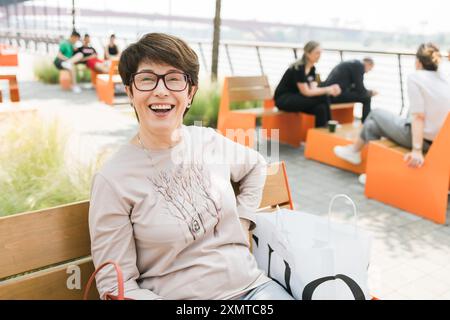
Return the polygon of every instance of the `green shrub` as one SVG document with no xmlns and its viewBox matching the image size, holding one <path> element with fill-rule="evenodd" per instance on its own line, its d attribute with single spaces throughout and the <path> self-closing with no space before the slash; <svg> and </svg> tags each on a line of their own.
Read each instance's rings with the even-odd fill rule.
<svg viewBox="0 0 450 320">
<path fill-rule="evenodd" d="M 36 78 L 40 81 L 44 83 L 51 84 L 57 84 L 59 81 L 59 71 L 54 65 L 52 60 L 47 58 L 45 60 L 44 58 L 37 61 L 34 66 L 34 73 Z"/>
<path fill-rule="evenodd" d="M 0 216 L 4 216 L 28 211 L 51 207 L 77 201 L 88 199 L 91 181 L 94 172 L 100 166 L 100 157 L 88 164 L 84 164 L 77 161 L 68 161 L 65 147 L 68 140 L 68 131 L 63 129 L 56 119 L 47 124 L 38 117 L 31 116 L 13 121 L 5 128 L 5 123 L 1 129 L 2 139 L 7 142 L 0 145 L 0 200 Z"/>
<path fill-rule="evenodd" d="M 189 111 L 184 118 L 184 125 L 192 125 L 196 121 L 201 121 L 203 126 L 217 128 L 218 114 L 221 96 L 221 84 L 206 84 L 205 86 L 201 85 L 195 97 L 192 105 Z M 263 106 L 261 101 L 247 101 L 245 102 L 235 102 L 231 103 L 230 108 L 231 110 L 246 109 L 259 107 Z"/>
<path fill-rule="evenodd" d="M 42 58 L 35 63 L 34 68 L 34 73 L 36 78 L 40 81 L 44 83 L 51 84 L 55 84 L 59 83 L 59 71 L 54 65 L 52 59 L 48 58 Z M 79 64 L 77 67 L 77 83 L 90 82 L 91 80 L 91 73 L 89 69 L 83 64 Z"/>
<path fill-rule="evenodd" d="M 218 113 L 220 101 L 220 94 L 218 85 L 208 85 L 204 87 L 200 86 L 200 88 L 194 98 L 193 103 L 189 111 L 186 115 L 184 119 L 184 125 L 193 125 L 195 121 L 201 121 L 203 127 L 210 127 L 217 128 L 217 123 Z"/>
</svg>

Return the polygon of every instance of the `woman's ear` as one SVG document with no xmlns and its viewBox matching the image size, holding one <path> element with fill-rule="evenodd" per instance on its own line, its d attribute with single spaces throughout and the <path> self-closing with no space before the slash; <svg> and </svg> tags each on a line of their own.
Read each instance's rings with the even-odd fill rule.
<svg viewBox="0 0 450 320">
<path fill-rule="evenodd" d="M 131 87 L 127 85 L 125 85 L 125 91 L 129 99 L 131 104 L 132 104 L 133 98 L 133 93 Z"/>
<path fill-rule="evenodd" d="M 188 97 L 189 99 L 189 104 L 191 105 L 195 95 L 198 89 L 198 87 L 196 86 L 192 86 Z"/>
</svg>

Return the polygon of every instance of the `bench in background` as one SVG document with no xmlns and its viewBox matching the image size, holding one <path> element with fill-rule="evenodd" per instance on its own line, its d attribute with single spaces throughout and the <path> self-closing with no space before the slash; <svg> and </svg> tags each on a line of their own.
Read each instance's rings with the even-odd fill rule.
<svg viewBox="0 0 450 320">
<path fill-rule="evenodd" d="M 297 147 L 306 140 L 307 129 L 314 128 L 315 122 L 315 116 L 300 112 L 286 112 L 278 110 L 272 98 L 273 97 L 268 80 L 266 76 L 254 76 L 252 77 L 225 77 L 222 92 L 218 118 L 218 129 L 222 134 L 226 135 L 227 129 L 240 129 L 247 130 L 256 128 L 256 119 L 261 119 L 261 124 L 262 128 L 267 130 L 266 138 L 272 138 L 271 130 L 275 129 L 279 129 L 279 141 Z M 353 121 L 353 103 L 348 103 L 344 104 L 337 104 L 331 105 L 332 117 L 341 123 L 349 123 Z M 262 102 L 263 106 L 258 108 L 235 110 L 231 110 L 231 103 L 236 102 L 244 102 L 246 101 L 258 101 Z M 249 146 L 253 146 L 254 142 L 251 136 L 247 138 L 243 144 Z M 232 140 L 243 143 L 236 138 Z"/>
</svg>

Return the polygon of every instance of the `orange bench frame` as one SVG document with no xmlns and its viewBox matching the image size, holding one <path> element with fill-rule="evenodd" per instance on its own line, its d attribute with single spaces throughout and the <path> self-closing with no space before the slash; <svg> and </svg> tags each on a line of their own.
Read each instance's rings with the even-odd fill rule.
<svg viewBox="0 0 450 320">
<path fill-rule="evenodd" d="M 16 75 L 0 75 L 0 80 L 8 80 L 10 97 L 11 102 L 18 102 L 20 101 L 20 97 L 18 83 Z M 2 102 L 2 100 L 3 102 L 1 90 L 0 93 L 0 102 Z"/>
<path fill-rule="evenodd" d="M 450 112 L 442 127 L 425 157 L 425 164 L 420 168 L 409 168 L 405 163 L 403 157 L 408 150 L 400 147 L 390 148 L 377 142 L 370 142 L 368 150 L 367 178 L 365 189 L 366 196 L 420 216 L 443 225 L 446 221 L 446 214 L 448 202 L 448 194 L 450 179 Z"/>
<path fill-rule="evenodd" d="M 118 68 L 119 60 L 111 60 L 110 70 L 108 74 L 96 74 L 95 86 L 97 94 L 99 100 L 109 105 L 114 105 L 114 95 L 115 91 L 114 86 L 115 82 L 114 81 L 114 76 L 118 75 Z"/>
<path fill-rule="evenodd" d="M 14 48 L 4 44 L 0 44 L 0 66 L 18 66 L 18 56 L 17 49 Z"/>
<path fill-rule="evenodd" d="M 351 124 L 346 124 L 341 127 L 336 129 L 336 133 L 330 133 L 326 128 L 315 128 L 308 130 L 308 134 L 305 147 L 304 155 L 306 159 L 310 159 L 348 171 L 360 174 L 365 172 L 367 157 L 367 147 L 364 147 L 361 154 L 362 162 L 358 165 L 354 165 L 337 157 L 334 153 L 333 148 L 340 145 L 346 145 L 354 143 L 356 137 L 360 131 L 360 127 L 356 128 Z"/>
</svg>

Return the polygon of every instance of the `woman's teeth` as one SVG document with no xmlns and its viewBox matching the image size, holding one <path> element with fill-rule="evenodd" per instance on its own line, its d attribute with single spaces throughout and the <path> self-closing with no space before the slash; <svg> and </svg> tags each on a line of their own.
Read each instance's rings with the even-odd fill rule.
<svg viewBox="0 0 450 320">
<path fill-rule="evenodd" d="M 155 110 L 168 110 L 172 109 L 172 105 L 152 105 L 151 104 L 150 109 Z"/>
</svg>

